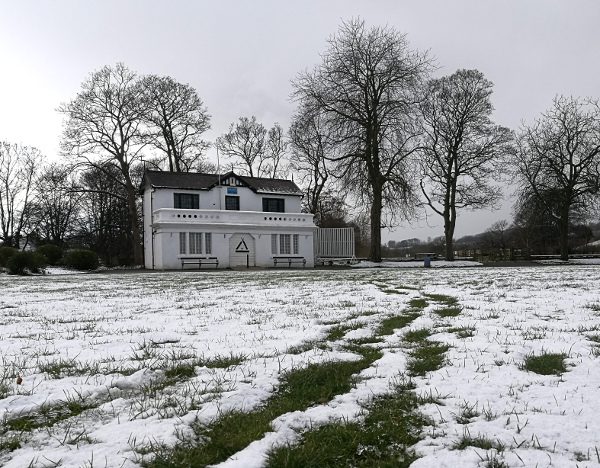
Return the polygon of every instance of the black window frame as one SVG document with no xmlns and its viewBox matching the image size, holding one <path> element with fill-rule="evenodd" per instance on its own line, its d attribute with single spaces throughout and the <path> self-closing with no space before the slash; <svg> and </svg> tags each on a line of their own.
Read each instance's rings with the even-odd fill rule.
<svg viewBox="0 0 600 468">
<path fill-rule="evenodd" d="M 285 198 L 277 198 L 263 197 L 262 200 L 263 212 L 278 212 L 285 213 Z"/>
<path fill-rule="evenodd" d="M 199 209 L 199 194 L 189 193 L 174 193 L 174 208 L 179 209 Z M 183 203 L 184 198 L 191 202 L 189 203 Z M 191 205 L 189 206 L 183 206 L 185 205 Z"/>
<path fill-rule="evenodd" d="M 225 209 L 227 210 L 236 211 L 240 211 L 240 198 L 241 197 L 237 196 L 226 195 L 225 198 Z M 235 200 L 234 207 L 230 207 L 230 205 L 228 202 L 234 201 L 232 200 Z"/>
</svg>

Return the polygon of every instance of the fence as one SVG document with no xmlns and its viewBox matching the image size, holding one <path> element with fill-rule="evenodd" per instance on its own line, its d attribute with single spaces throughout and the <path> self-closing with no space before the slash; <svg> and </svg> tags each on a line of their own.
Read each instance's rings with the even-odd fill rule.
<svg viewBox="0 0 600 468">
<path fill-rule="evenodd" d="M 355 258 L 355 240 L 353 228 L 319 228 L 316 233 L 315 240 L 315 258 L 323 260 L 332 260 L 336 259 L 343 260 L 351 260 Z"/>
</svg>

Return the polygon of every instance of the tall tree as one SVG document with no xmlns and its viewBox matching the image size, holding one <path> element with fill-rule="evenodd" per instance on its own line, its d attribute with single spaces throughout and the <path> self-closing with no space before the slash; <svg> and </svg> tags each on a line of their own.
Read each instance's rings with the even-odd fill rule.
<svg viewBox="0 0 600 468">
<path fill-rule="evenodd" d="M 502 174 L 501 163 L 509 153 L 512 139 L 512 131 L 494 124 L 491 119 L 493 107 L 490 99 L 493 85 L 478 70 L 459 70 L 452 75 L 429 81 L 425 93 L 426 98 L 421 105 L 424 127 L 421 188 L 427 204 L 434 212 L 443 217 L 446 255 L 447 260 L 454 260 L 453 238 L 459 208 L 476 209 L 494 205 L 502 196 L 501 189 L 491 183 Z"/>
<path fill-rule="evenodd" d="M 81 192 L 77 187 L 71 167 L 53 163 L 42 169 L 35 183 L 36 196 L 33 210 L 36 228 L 41 239 L 59 246 L 63 246 L 69 237 L 73 234 L 80 204 Z"/>
<path fill-rule="evenodd" d="M 431 64 L 427 55 L 411 50 L 405 36 L 388 27 L 367 28 L 362 20 L 353 20 L 342 24 L 338 33 L 330 38 L 329 47 L 322 57 L 322 63 L 311 72 L 301 73 L 294 83 L 295 97 L 315 112 L 323 115 L 340 145 L 342 153 L 334 158 L 338 176 L 346 188 L 352 190 L 362 204 L 370 208 L 371 247 L 369 257 L 375 261 L 381 261 L 381 232 L 384 208 L 392 221 L 397 210 L 407 206 L 412 192 L 407 173 L 409 156 L 415 152 L 419 132 L 414 117 L 414 108 L 419 96 L 418 90 Z"/>
<path fill-rule="evenodd" d="M 7 246 L 19 247 L 32 213 L 32 209 L 34 197 L 34 182 L 41 163 L 41 154 L 37 148 L 4 142 L 0 142 L 0 240 Z"/>
<path fill-rule="evenodd" d="M 267 130 L 262 124 L 258 122 L 255 116 L 249 117 L 240 117 L 237 123 L 232 123 L 228 132 L 218 138 L 216 143 L 218 150 L 231 160 L 238 168 L 252 177 L 262 177 L 266 160 L 265 155 Z"/>
<path fill-rule="evenodd" d="M 279 123 L 275 123 L 267 132 L 266 145 L 266 156 L 267 162 L 265 170 L 267 177 L 274 178 L 280 178 L 287 172 L 285 166 L 285 155 L 286 155 L 289 143 L 286 138 L 285 132 Z"/>
<path fill-rule="evenodd" d="M 305 194 L 305 205 L 308 211 L 316 216 L 316 223 L 320 226 L 321 215 L 319 216 L 321 203 L 330 175 L 326 155 L 334 156 L 335 147 L 329 134 L 323 118 L 318 114 L 313 113 L 305 107 L 301 107 L 293 119 L 289 132 L 289 136 L 293 159 L 290 167 L 299 177 L 299 181 L 304 188 Z"/>
<path fill-rule="evenodd" d="M 142 79 L 145 119 L 148 126 L 148 136 L 152 145 L 165 154 L 169 171 L 174 172 L 186 172 L 197 169 L 201 166 L 204 152 L 208 146 L 207 142 L 202 139 L 202 134 L 210 128 L 210 117 L 195 89 L 189 85 L 179 83 L 169 77 L 162 77 L 150 74 Z"/>
<path fill-rule="evenodd" d="M 584 213 L 597 201 L 600 190 L 600 111 L 599 102 L 595 100 L 558 96 L 554 100 L 552 108 L 544 113 L 534 124 L 523 126 L 518 136 L 514 157 L 514 165 L 519 182 L 521 199 L 535 199 L 552 217 L 559 226 L 561 259 L 568 260 L 569 246 L 569 224 L 574 212 Z"/>
<path fill-rule="evenodd" d="M 67 115 L 62 142 L 63 153 L 76 157 L 84 166 L 102 171 L 125 189 L 127 209 L 131 234 L 131 247 L 135 264 L 142 264 L 142 248 L 137 205 L 137 191 L 132 176 L 132 169 L 139 160 L 142 147 L 142 129 L 145 112 L 142 102 L 143 89 L 135 73 L 127 68 L 124 64 L 118 63 L 115 67 L 106 66 L 92 74 L 82 85 L 82 89 L 73 101 L 59 106 L 59 111 Z M 117 174 L 111 170 L 114 166 L 118 168 Z"/>
<path fill-rule="evenodd" d="M 124 186 L 119 181 L 120 168 L 113 164 L 101 168 L 89 167 L 80 173 L 78 180 L 77 187 L 81 197 L 79 201 L 79 222 L 73 242 L 98 252 L 106 265 L 119 265 L 130 263 L 132 259 L 131 240 L 132 234 L 129 228 L 129 218 L 127 206 L 127 194 Z"/>
</svg>

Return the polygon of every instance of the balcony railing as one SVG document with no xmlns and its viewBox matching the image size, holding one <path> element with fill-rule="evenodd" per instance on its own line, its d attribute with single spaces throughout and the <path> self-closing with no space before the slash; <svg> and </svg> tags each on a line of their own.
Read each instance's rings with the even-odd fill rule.
<svg viewBox="0 0 600 468">
<path fill-rule="evenodd" d="M 180 209 L 163 208 L 153 211 L 153 224 L 212 224 L 235 225 L 278 226 L 303 227 L 313 227 L 313 215 L 300 213 L 285 213 L 242 211 L 210 210 L 202 210 Z"/>
</svg>

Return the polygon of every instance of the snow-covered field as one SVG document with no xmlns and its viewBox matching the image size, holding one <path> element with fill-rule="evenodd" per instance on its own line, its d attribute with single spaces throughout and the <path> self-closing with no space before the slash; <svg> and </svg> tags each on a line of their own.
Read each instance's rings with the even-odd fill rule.
<svg viewBox="0 0 600 468">
<path fill-rule="evenodd" d="M 387 391 L 406 372 L 407 354 L 401 344 L 403 335 L 410 329 L 430 328 L 433 340 L 450 345 L 443 368 L 413 379 L 418 394 L 435 397 L 418 409 L 431 419 L 414 449 L 419 457 L 413 467 L 486 467 L 494 459 L 511 466 L 600 466 L 600 267 L 588 265 L 527 268 L 389 269 L 223 272 L 122 273 L 33 277 L 0 276 L 0 466 L 13 467 L 86 466 L 137 467 L 151 445 L 172 445 L 189 435 L 193 421 L 209 422 L 230 409 L 253 410 L 276 392 L 283 373 L 312 363 L 359 359 L 342 346 L 350 340 L 372 335 L 385 317 L 399 313 L 411 300 L 431 293 L 455 296 L 463 310 L 454 317 L 440 317 L 432 301 L 415 321 L 374 345 L 382 348 L 383 356 L 362 372 L 355 388 L 326 403 L 277 417 L 272 430 L 221 465 L 258 468 L 270 448 L 296 441 L 304 430 L 338 419 L 353 420 L 364 414 L 359 404 Z M 561 375 L 539 375 L 522 368 L 526 356 L 564 352 L 568 370 Z M 453 448 L 464 437 L 491 439 L 496 448 Z M 194 373 L 177 381 L 168 380 L 169 370 L 181 363 L 194 363 Z M 323 343 L 334 325 L 353 323 L 341 339 Z"/>
</svg>

